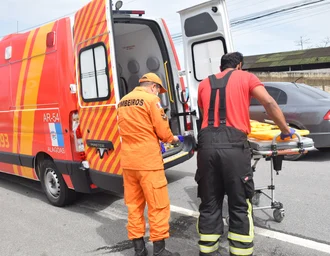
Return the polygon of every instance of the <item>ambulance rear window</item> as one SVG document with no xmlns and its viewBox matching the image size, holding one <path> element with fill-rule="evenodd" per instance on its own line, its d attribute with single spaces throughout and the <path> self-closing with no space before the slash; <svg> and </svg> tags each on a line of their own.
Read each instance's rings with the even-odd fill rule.
<svg viewBox="0 0 330 256">
<path fill-rule="evenodd" d="M 80 52 L 79 59 L 80 72 L 81 92 L 82 97 L 85 102 L 91 102 L 108 100 L 110 97 L 110 90 L 108 72 L 108 67 L 106 51 L 105 45 L 102 43 L 98 43 L 82 49 Z"/>
</svg>

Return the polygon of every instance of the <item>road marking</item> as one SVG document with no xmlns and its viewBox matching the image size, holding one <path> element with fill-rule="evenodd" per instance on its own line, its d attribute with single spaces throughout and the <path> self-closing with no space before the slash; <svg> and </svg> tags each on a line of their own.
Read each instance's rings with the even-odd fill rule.
<svg viewBox="0 0 330 256">
<path fill-rule="evenodd" d="M 275 239 L 286 242 L 303 247 L 311 249 L 330 254 L 330 245 L 298 237 L 295 236 L 282 233 L 257 227 L 255 227 L 255 234 Z M 176 206 L 172 205 L 171 204 L 170 208 L 172 212 L 174 212 L 185 215 L 190 216 L 197 218 L 199 216 L 199 212 Z M 224 223 L 226 225 L 227 225 L 225 221 Z"/>
</svg>

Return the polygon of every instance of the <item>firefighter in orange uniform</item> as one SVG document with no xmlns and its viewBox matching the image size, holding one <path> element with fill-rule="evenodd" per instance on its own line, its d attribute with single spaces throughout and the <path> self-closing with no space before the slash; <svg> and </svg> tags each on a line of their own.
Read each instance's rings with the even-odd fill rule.
<svg viewBox="0 0 330 256">
<path fill-rule="evenodd" d="M 180 255 L 177 253 L 172 253 L 165 249 L 165 239 L 169 237 L 170 204 L 167 187 L 167 180 L 165 176 L 162 154 L 159 140 L 165 143 L 177 143 L 179 140 L 178 136 L 173 136 L 168 121 L 167 116 L 162 108 L 158 94 L 167 92 L 163 86 L 160 78 L 153 73 L 147 73 L 141 77 L 139 81 L 140 85 L 135 88 L 132 92 L 123 97 L 118 106 L 118 122 L 122 139 L 121 154 L 121 166 L 123 169 L 124 191 L 124 199 L 128 209 L 128 222 L 127 226 L 128 234 L 128 238 L 133 241 L 135 252 L 135 256 L 144 256 L 148 253 L 145 247 L 144 237 L 146 228 L 144 213 L 146 202 L 148 205 L 148 217 L 150 229 L 150 239 L 153 243 L 153 255 L 161 256 L 174 255 Z"/>
</svg>

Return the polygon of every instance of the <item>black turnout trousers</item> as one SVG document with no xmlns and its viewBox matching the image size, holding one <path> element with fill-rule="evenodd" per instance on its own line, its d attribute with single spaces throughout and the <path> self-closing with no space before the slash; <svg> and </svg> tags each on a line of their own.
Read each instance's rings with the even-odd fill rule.
<svg viewBox="0 0 330 256">
<path fill-rule="evenodd" d="M 219 240 L 224 231 L 224 226 L 222 217 L 222 209 L 224 196 L 226 193 L 228 198 L 229 220 L 229 230 L 228 235 L 230 255 L 253 255 L 253 250 L 254 228 L 252 216 L 252 206 L 251 202 L 254 192 L 253 172 L 251 166 L 251 153 L 246 134 L 234 127 L 226 126 L 226 86 L 230 76 L 233 71 L 229 71 L 222 79 L 217 79 L 214 75 L 209 77 L 211 89 L 208 126 L 200 130 L 198 137 L 197 168 L 195 179 L 198 185 L 198 196 L 202 200 L 199 209 L 200 214 L 197 227 L 200 235 L 199 245 L 201 254 L 211 254 L 217 251 L 219 246 Z M 214 127 L 214 112 L 216 93 L 220 92 L 219 117 L 220 124 L 219 127 Z"/>
</svg>

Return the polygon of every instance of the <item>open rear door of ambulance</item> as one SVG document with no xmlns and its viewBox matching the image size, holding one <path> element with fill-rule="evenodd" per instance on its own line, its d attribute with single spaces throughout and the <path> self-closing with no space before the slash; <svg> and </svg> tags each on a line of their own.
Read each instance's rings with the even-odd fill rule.
<svg viewBox="0 0 330 256">
<path fill-rule="evenodd" d="M 111 1 L 99 0 L 92 0 L 76 13 L 73 29 L 74 33 L 75 59 L 77 78 L 78 114 L 73 113 L 72 118 L 74 137 L 79 146 L 72 149 L 78 148 L 81 159 L 88 163 L 89 167 L 89 175 L 92 185 L 104 189 L 118 193 L 122 193 L 123 187 L 121 174 L 122 170 L 120 166 L 120 145 L 121 145 L 117 121 L 117 115 L 116 104 L 119 100 L 119 91 L 118 91 L 114 49 L 112 20 Z"/>
<path fill-rule="evenodd" d="M 192 117 L 192 121 L 195 137 L 197 140 L 197 133 L 200 127 L 201 123 L 197 100 L 198 86 L 201 81 L 210 75 L 219 72 L 220 62 L 222 55 L 233 50 L 232 39 L 230 29 L 230 25 L 225 0 L 213 0 L 179 11 L 181 21 L 184 52 L 185 60 L 185 72 L 188 84 L 190 99 L 190 104 L 191 112 L 195 113 Z"/>
</svg>

